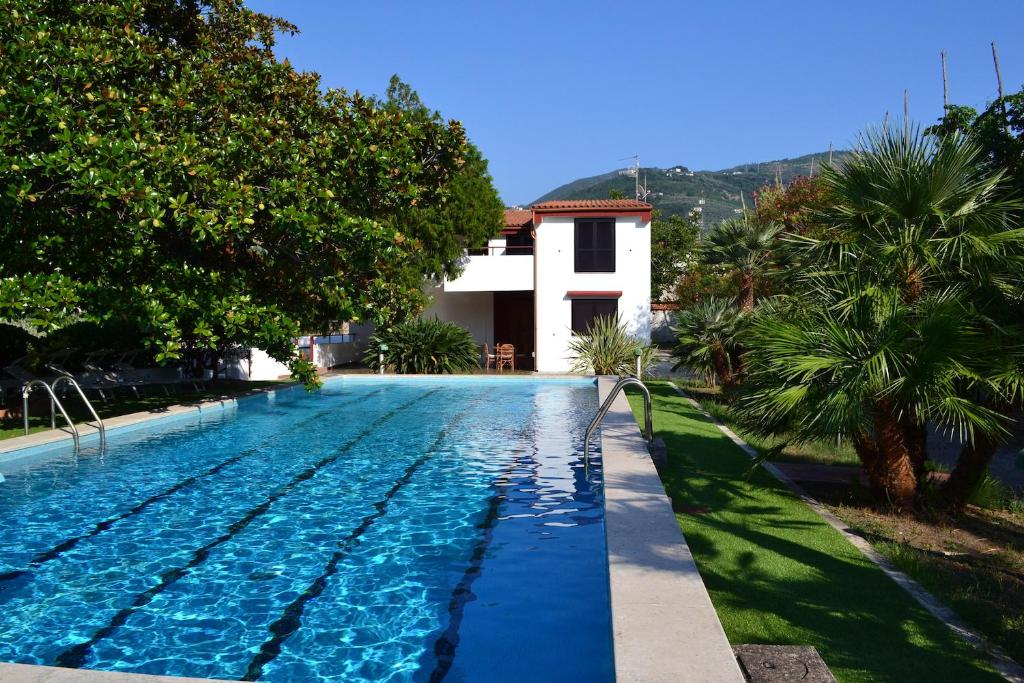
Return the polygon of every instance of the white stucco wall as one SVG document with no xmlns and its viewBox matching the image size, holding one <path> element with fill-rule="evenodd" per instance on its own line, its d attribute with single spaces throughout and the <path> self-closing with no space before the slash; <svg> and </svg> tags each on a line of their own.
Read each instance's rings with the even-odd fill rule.
<svg viewBox="0 0 1024 683">
<path fill-rule="evenodd" d="M 571 362 L 566 351 L 571 334 L 571 299 L 565 294 L 569 291 L 622 291 L 618 306 L 619 317 L 631 333 L 649 342 L 651 329 L 650 290 L 650 223 L 641 221 L 640 217 L 620 217 L 616 219 L 616 271 L 612 273 L 576 273 L 574 261 L 574 219 L 570 217 L 545 217 L 536 230 L 535 258 L 536 262 L 536 338 L 537 370 L 543 372 L 568 372 Z"/>
<path fill-rule="evenodd" d="M 424 312 L 421 317 L 430 319 L 436 317 L 443 320 L 457 323 L 468 329 L 477 343 L 493 345 L 494 316 L 493 311 L 493 295 L 491 291 L 453 292 L 437 287 L 432 287 L 425 292 L 432 298 L 432 303 Z M 528 257 L 523 260 L 532 261 Z"/>
<path fill-rule="evenodd" d="M 280 379 L 278 378 L 290 376 L 290 370 L 283 364 L 273 359 L 264 350 L 253 348 L 251 352 L 251 374 L 249 361 L 241 360 L 236 363 L 226 364 L 221 375 L 228 379 L 253 380 L 259 381 Z"/>
</svg>

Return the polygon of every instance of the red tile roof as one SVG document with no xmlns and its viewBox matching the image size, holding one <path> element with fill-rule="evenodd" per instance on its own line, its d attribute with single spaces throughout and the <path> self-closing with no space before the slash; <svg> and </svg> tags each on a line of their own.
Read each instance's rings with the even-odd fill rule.
<svg viewBox="0 0 1024 683">
<path fill-rule="evenodd" d="M 504 226 L 507 228 L 518 228 L 528 225 L 532 220 L 532 211 L 527 209 L 510 209 L 506 208 L 504 214 Z"/>
<path fill-rule="evenodd" d="M 533 205 L 532 209 L 536 212 L 574 210 L 604 210 L 619 211 L 626 210 L 649 211 L 653 205 L 633 199 L 584 199 L 582 200 L 561 200 L 541 202 Z"/>
</svg>

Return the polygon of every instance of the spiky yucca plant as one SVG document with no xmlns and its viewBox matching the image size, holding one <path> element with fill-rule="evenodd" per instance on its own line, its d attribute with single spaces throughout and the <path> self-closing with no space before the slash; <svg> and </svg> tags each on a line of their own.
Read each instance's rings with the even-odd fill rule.
<svg viewBox="0 0 1024 683">
<path fill-rule="evenodd" d="M 569 351 L 573 358 L 571 368 L 572 372 L 586 374 L 627 376 L 636 374 L 636 353 L 640 351 L 641 375 L 648 374 L 655 359 L 653 348 L 628 332 L 623 324 L 616 318 L 609 316 L 597 316 L 586 334 L 574 333 L 569 342 Z"/>
<path fill-rule="evenodd" d="M 379 331 L 370 337 L 370 345 L 364 356 L 365 361 L 372 369 L 379 369 L 380 364 L 378 355 L 382 344 L 388 347 L 384 353 L 384 366 L 399 374 L 443 374 L 468 372 L 479 367 L 480 351 L 468 330 L 454 323 L 432 319 L 415 319 L 397 325 L 389 330 Z"/>
</svg>

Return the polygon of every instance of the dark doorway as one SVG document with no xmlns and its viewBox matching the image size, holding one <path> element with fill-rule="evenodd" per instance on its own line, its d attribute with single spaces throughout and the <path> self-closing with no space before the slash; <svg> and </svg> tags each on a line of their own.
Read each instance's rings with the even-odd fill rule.
<svg viewBox="0 0 1024 683">
<path fill-rule="evenodd" d="M 516 353 L 516 369 L 534 370 L 534 293 L 530 291 L 509 291 L 505 292 L 494 292 L 493 304 L 494 318 L 494 343 L 509 343 L 514 345 Z"/>
</svg>

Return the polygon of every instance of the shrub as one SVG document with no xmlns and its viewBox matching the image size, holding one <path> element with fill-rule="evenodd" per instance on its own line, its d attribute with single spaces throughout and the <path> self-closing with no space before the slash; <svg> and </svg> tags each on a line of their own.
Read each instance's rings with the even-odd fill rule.
<svg viewBox="0 0 1024 683">
<path fill-rule="evenodd" d="M 400 374 L 438 374 L 468 372 L 479 367 L 480 352 L 469 331 L 455 323 L 437 320 L 415 319 L 395 326 L 389 330 L 377 332 L 370 337 L 370 346 L 365 353 L 364 360 L 372 369 L 380 369 L 378 353 L 382 344 L 389 348 L 384 353 L 384 366 Z"/>
<path fill-rule="evenodd" d="M 1007 509 L 1013 500 L 1013 491 L 1003 482 L 989 473 L 985 472 L 967 498 L 967 502 L 989 510 L 998 510 Z"/>
<path fill-rule="evenodd" d="M 654 349 L 635 336 L 629 334 L 617 318 L 601 316 L 595 318 L 587 334 L 574 333 L 568 346 L 573 357 L 571 369 L 574 373 L 605 375 L 636 375 L 636 352 L 640 351 L 641 375 L 648 375 L 655 359 Z"/>
<path fill-rule="evenodd" d="M 672 330 L 676 336 L 676 342 L 671 355 L 676 362 L 673 369 L 687 368 L 711 380 L 717 379 L 727 388 L 732 388 L 738 381 L 742 366 L 739 356 L 739 348 L 736 338 L 744 315 L 727 300 L 712 296 L 677 314 Z"/>
</svg>

